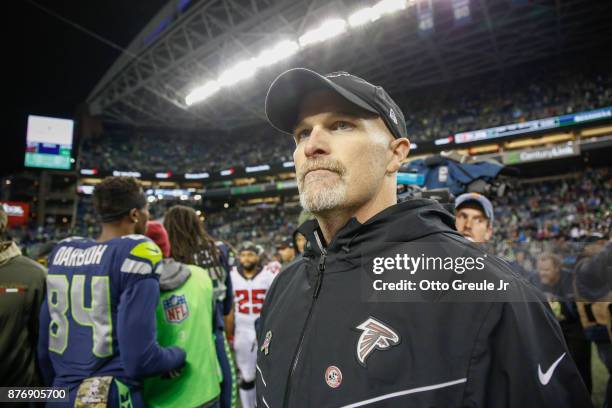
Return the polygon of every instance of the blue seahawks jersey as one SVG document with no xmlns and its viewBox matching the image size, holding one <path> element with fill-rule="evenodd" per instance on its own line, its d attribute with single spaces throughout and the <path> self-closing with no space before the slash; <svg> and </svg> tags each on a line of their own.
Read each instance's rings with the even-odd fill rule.
<svg viewBox="0 0 612 408">
<path fill-rule="evenodd" d="M 159 347 L 156 342 L 155 308 L 159 298 L 159 285 L 156 267 L 162 258 L 162 252 L 152 241 L 141 235 L 129 235 L 103 242 L 80 238 L 70 238 L 60 242 L 49 256 L 47 286 L 47 297 L 41 309 L 39 352 L 42 356 L 42 366 L 45 379 L 55 385 L 75 387 L 84 379 L 93 376 L 114 376 L 129 384 L 137 384 L 142 377 L 168 371 L 181 365 L 185 354 L 179 349 Z M 45 360 L 50 361 L 50 367 L 45 367 Z"/>
</svg>

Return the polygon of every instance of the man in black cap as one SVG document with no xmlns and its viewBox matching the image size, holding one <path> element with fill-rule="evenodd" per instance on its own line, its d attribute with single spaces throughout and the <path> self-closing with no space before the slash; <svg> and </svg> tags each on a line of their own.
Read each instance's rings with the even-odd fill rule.
<svg viewBox="0 0 612 408">
<path fill-rule="evenodd" d="M 588 339 L 594 342 L 601 360 L 610 375 L 607 383 L 604 407 L 610 407 L 612 403 L 612 270 L 612 239 L 603 233 L 594 232 L 585 238 L 584 245 L 575 265 L 575 278 L 576 295 L 583 301 L 577 303 L 581 321 Z"/>
<path fill-rule="evenodd" d="M 292 238 L 285 238 L 277 244 L 276 248 L 281 260 L 282 264 L 285 265 L 291 262 L 295 259 L 296 255 L 296 250 L 294 242 Z"/>
<path fill-rule="evenodd" d="M 258 407 L 366 406 L 457 407 L 590 407 L 589 396 L 565 345 L 559 326 L 537 290 L 520 279 L 513 283 L 510 296 L 518 301 L 476 301 L 451 303 L 441 294 L 441 301 L 397 303 L 363 295 L 373 271 L 363 267 L 364 254 L 375 244 L 409 245 L 419 251 L 429 245 L 446 252 L 456 252 L 483 257 L 483 252 L 455 230 L 453 217 L 435 201 L 420 198 L 397 203 L 396 175 L 410 148 L 403 113 L 384 90 L 348 73 L 339 72 L 323 76 L 308 69 L 292 69 L 280 75 L 271 85 L 266 100 L 266 113 L 271 124 L 282 132 L 293 136 L 296 143 L 294 159 L 301 204 L 317 218 L 301 225 L 299 231 L 309 240 L 303 257 L 278 274 L 266 298 L 258 329 L 257 390 Z M 506 263 L 493 256 L 487 256 L 476 276 L 496 281 L 512 277 Z"/>
</svg>

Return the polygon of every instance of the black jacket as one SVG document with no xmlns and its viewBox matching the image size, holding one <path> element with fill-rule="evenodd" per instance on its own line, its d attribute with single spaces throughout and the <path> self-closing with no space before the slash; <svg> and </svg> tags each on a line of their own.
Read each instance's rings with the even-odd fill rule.
<svg viewBox="0 0 612 408">
<path fill-rule="evenodd" d="M 572 337 L 579 339 L 585 339 L 575 299 L 574 290 L 574 277 L 572 273 L 564 269 L 559 271 L 560 277 L 557 283 L 552 286 L 545 285 L 540 282 L 536 285 L 552 303 L 559 303 L 558 316 L 556 316 L 565 335 L 565 338 Z"/>
<path fill-rule="evenodd" d="M 418 199 L 404 202 L 388 208 L 363 224 L 352 218 L 334 237 L 331 243 L 318 245 L 323 236 L 314 220 L 299 227 L 310 243 L 304 257 L 288 265 L 275 280 L 266 298 L 258 334 L 257 395 L 259 407 L 330 407 L 349 406 L 408 407 L 591 407 L 589 395 L 567 350 L 558 323 L 535 288 L 521 278 L 513 296 L 526 300 L 522 302 L 417 302 L 403 303 L 362 301 L 360 251 L 370 242 L 431 242 L 449 246 L 462 246 L 471 251 L 481 251 L 454 231 L 454 219 L 438 204 L 430 200 Z M 517 276 L 499 258 L 488 256 L 484 273 L 493 280 Z M 379 343 L 360 361 L 368 342 L 363 327 L 368 324 L 378 325 L 373 339 Z"/>
<path fill-rule="evenodd" d="M 601 251 L 592 256 L 583 255 L 578 260 L 575 267 L 576 279 L 576 285 L 578 290 L 578 294 L 586 299 L 593 301 L 612 301 L 609 295 L 612 288 L 612 243 L 608 243 Z"/>
</svg>

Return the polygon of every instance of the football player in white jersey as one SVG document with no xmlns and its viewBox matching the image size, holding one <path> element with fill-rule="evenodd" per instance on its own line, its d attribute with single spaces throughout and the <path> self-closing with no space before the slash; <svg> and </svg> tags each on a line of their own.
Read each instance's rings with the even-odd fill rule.
<svg viewBox="0 0 612 408">
<path fill-rule="evenodd" d="M 234 293 L 234 347 L 237 365 L 240 372 L 240 383 L 239 388 L 241 401 L 244 408 L 254 408 L 256 400 L 255 386 L 257 347 L 255 328 L 255 321 L 259 318 L 266 295 L 275 275 L 269 268 L 262 267 L 260 262 L 261 248 L 250 242 L 245 242 L 240 248 L 238 259 L 239 265 L 233 268 L 230 274 Z"/>
</svg>

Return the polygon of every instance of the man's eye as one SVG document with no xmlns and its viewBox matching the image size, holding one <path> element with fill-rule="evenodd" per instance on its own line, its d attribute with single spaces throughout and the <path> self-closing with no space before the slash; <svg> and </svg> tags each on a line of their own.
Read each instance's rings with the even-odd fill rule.
<svg viewBox="0 0 612 408">
<path fill-rule="evenodd" d="M 348 130 L 352 128 L 352 126 L 350 123 L 343 121 L 338 121 L 334 123 L 335 124 L 331 127 L 335 130 Z"/>
<path fill-rule="evenodd" d="M 308 129 L 304 129 L 295 133 L 294 137 L 296 140 L 298 142 L 304 138 L 309 136 L 310 132 L 310 130 Z"/>
</svg>

